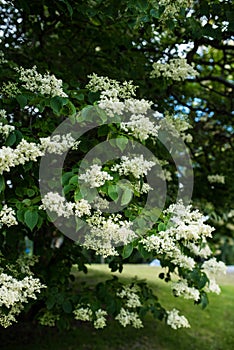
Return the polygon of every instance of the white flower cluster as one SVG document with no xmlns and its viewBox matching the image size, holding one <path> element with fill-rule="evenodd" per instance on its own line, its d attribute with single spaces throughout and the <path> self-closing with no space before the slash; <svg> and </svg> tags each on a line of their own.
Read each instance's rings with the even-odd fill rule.
<svg viewBox="0 0 234 350">
<path fill-rule="evenodd" d="M 104 328 L 106 325 L 106 319 L 107 313 L 105 310 L 99 309 L 93 313 L 93 312 L 91 309 L 89 304 L 88 304 L 85 306 L 78 304 L 76 308 L 73 312 L 75 316 L 74 318 L 77 320 L 86 321 L 94 321 L 93 324 L 94 324 L 94 328 L 99 329 Z"/>
<path fill-rule="evenodd" d="M 190 76 L 195 76 L 199 74 L 193 67 L 192 65 L 188 64 L 186 59 L 184 58 L 174 58 L 169 61 L 169 63 L 163 63 L 157 62 L 153 63 L 153 69 L 151 73 L 151 78 L 158 77 L 162 76 L 168 79 L 173 79 L 171 80 L 179 81 L 184 80 Z"/>
<path fill-rule="evenodd" d="M 44 314 L 43 315 L 39 317 L 39 321 L 40 325 L 46 326 L 53 327 L 56 325 L 56 321 L 57 321 L 60 319 L 60 315 L 57 314 L 57 315 L 50 311 L 51 310 L 46 310 Z"/>
<path fill-rule="evenodd" d="M 3 146 L 0 150 L 0 174 L 1 174 L 5 171 L 9 172 L 11 167 L 14 167 L 18 165 L 23 164 L 22 165 L 31 160 L 32 161 L 36 161 L 38 157 L 43 156 L 44 153 L 41 150 L 39 146 L 35 143 L 30 143 L 23 139 L 17 146 L 16 149 L 12 149 L 11 147 L 7 147 Z"/>
<path fill-rule="evenodd" d="M 171 220 L 172 226 L 163 231 L 158 232 L 158 233 L 142 239 L 142 241 L 147 251 L 155 250 L 159 255 L 163 255 L 173 263 L 181 267 L 191 270 L 195 267 L 195 260 L 191 257 L 186 255 L 182 252 L 181 245 L 185 246 L 190 249 L 192 253 L 200 253 L 201 240 L 204 248 L 207 244 L 206 237 L 211 237 L 211 234 L 214 229 L 211 226 L 204 224 L 205 219 L 198 210 L 192 210 L 191 206 L 185 207 L 181 201 L 176 204 L 172 204 L 168 209 L 164 211 L 164 214 L 172 214 Z M 193 243 L 192 248 L 189 243 L 192 239 Z M 197 246 L 196 251 L 194 246 Z"/>
<path fill-rule="evenodd" d="M 121 308 L 119 314 L 114 318 L 119 321 L 120 324 L 124 327 L 131 324 L 135 328 L 142 328 L 143 326 L 141 319 L 140 319 L 138 314 L 135 312 L 133 312 L 123 308 Z"/>
<path fill-rule="evenodd" d="M 118 96 L 125 99 L 135 95 L 135 91 L 137 87 L 132 84 L 132 81 L 126 81 L 122 83 L 122 84 L 117 81 L 113 79 L 109 79 L 108 77 L 98 76 L 98 75 L 94 73 L 88 76 L 90 79 L 89 83 L 86 86 L 86 88 L 94 92 L 102 91 L 104 92 L 108 95 L 113 97 L 117 97 Z M 108 91 L 112 91 L 112 93 L 110 92 Z"/>
<path fill-rule="evenodd" d="M 4 124 L 0 122 L 0 134 L 1 134 L 6 138 L 8 137 L 11 132 L 15 130 L 15 127 L 11 125 L 7 124 Z"/>
<path fill-rule="evenodd" d="M 169 311 L 167 311 L 167 323 L 170 327 L 174 329 L 185 328 L 190 328 L 190 325 L 188 321 L 185 316 L 181 316 L 179 315 L 179 311 L 174 308 L 173 310 Z"/>
<path fill-rule="evenodd" d="M 225 264 L 221 261 L 218 262 L 216 259 L 217 258 L 211 258 L 203 263 L 202 268 L 205 273 L 209 276 L 219 274 L 217 273 L 225 274 L 227 269 Z"/>
<path fill-rule="evenodd" d="M 92 321 L 93 313 L 91 309 L 89 304 L 85 307 L 78 304 L 76 308 L 73 312 L 76 320 L 87 321 Z"/>
<path fill-rule="evenodd" d="M 122 299 L 125 299 L 125 303 L 126 307 L 131 308 L 136 308 L 142 306 L 139 295 L 137 294 L 139 291 L 139 287 L 135 285 L 125 285 L 121 290 L 116 293 L 116 295 Z"/>
<path fill-rule="evenodd" d="M 160 18 L 161 21 L 164 21 L 168 19 L 172 19 L 172 18 L 177 16 L 180 12 L 181 8 L 186 8 L 191 7 L 191 0 L 173 0 L 175 1 L 167 0 L 159 0 L 159 5 L 161 6 L 165 6 L 165 9 L 161 17 Z"/>
<path fill-rule="evenodd" d="M 28 276 L 21 280 L 17 280 L 17 279 L 5 273 L 0 273 L 0 307 L 5 306 L 10 312 L 6 315 L 0 313 L 0 324 L 5 328 L 9 326 L 14 322 L 16 322 L 15 316 L 19 314 L 23 308 L 23 303 L 28 303 L 28 299 L 36 299 L 36 293 L 40 293 L 41 289 L 47 287 L 41 284 L 40 280 L 31 276 Z"/>
<path fill-rule="evenodd" d="M 9 227 L 13 225 L 17 225 L 18 223 L 15 216 L 15 213 L 13 209 L 9 207 L 5 204 L 1 210 L 0 211 L 0 227 L 1 229 L 2 225 L 7 225 Z"/>
<path fill-rule="evenodd" d="M 95 164 L 91 166 L 90 167 L 90 168 L 86 170 L 86 172 L 80 175 L 79 176 L 79 180 L 82 180 L 90 186 L 90 188 L 94 188 L 102 186 L 107 180 L 112 180 L 113 178 L 112 176 L 107 173 L 109 172 L 103 171 L 100 169 L 103 168 L 99 165 Z"/>
<path fill-rule="evenodd" d="M 171 287 L 175 296 L 182 296 L 186 299 L 194 299 L 192 300 L 197 301 L 200 299 L 200 295 L 199 290 L 193 287 L 189 287 L 187 281 L 188 280 L 182 279 L 177 282 L 173 283 Z"/>
<path fill-rule="evenodd" d="M 19 93 L 20 95 L 20 90 L 17 83 L 11 82 L 10 81 L 6 83 L 5 82 L 3 83 L 1 89 L 1 93 L 2 93 L 8 97 L 14 97 L 18 95 Z"/>
<path fill-rule="evenodd" d="M 192 129 L 192 124 L 191 126 L 187 120 L 186 121 L 186 116 L 182 115 L 177 116 L 173 116 L 168 114 L 166 114 L 164 119 L 161 121 L 164 128 L 165 127 L 171 133 L 176 137 L 177 137 L 177 135 L 176 131 L 178 132 L 183 140 L 184 141 L 188 143 L 191 143 L 193 139 L 192 135 L 187 132 L 188 129 Z M 166 127 L 169 126 L 168 128 Z M 173 128 L 170 127 L 172 126 Z M 175 127 L 175 132 L 174 130 Z"/>
<path fill-rule="evenodd" d="M 41 148 L 44 153 L 46 152 L 51 153 L 58 154 L 58 155 L 62 154 L 67 151 L 74 146 L 75 140 L 71 135 L 69 132 L 68 134 L 64 135 L 55 135 L 51 137 L 41 138 L 40 137 Z"/>
<path fill-rule="evenodd" d="M 41 199 L 42 203 L 42 204 L 39 208 L 39 209 L 48 210 L 57 214 L 57 216 L 62 217 L 68 218 L 73 215 L 78 216 L 76 217 L 81 217 L 84 215 L 90 215 L 91 206 L 90 205 L 85 199 L 81 199 L 81 200 L 74 203 L 67 201 L 65 197 L 62 196 L 55 192 L 49 192 Z"/>
<path fill-rule="evenodd" d="M 207 178 L 210 183 L 216 183 L 225 184 L 225 176 L 217 174 L 213 175 L 208 175 L 208 177 Z"/>
<path fill-rule="evenodd" d="M 22 165 L 29 161 L 37 161 L 37 158 L 45 155 L 45 152 L 57 154 L 61 154 L 65 152 L 73 146 L 75 141 L 70 134 L 61 136 L 59 135 L 55 135 L 51 137 L 45 138 L 40 139 L 41 144 L 37 144 L 32 142 L 29 142 L 24 139 L 19 143 L 15 149 L 13 149 L 10 147 L 3 146 L 0 150 L 0 175 L 5 171 L 9 172 L 11 167 L 14 167 L 21 164 Z"/>
<path fill-rule="evenodd" d="M 6 110 L 2 109 L 0 109 L 0 117 L 6 119 L 7 117 L 7 115 Z"/>
<path fill-rule="evenodd" d="M 147 117 L 142 114 L 133 114 L 130 118 L 130 122 L 122 122 L 120 125 L 121 129 L 122 129 L 127 132 L 128 132 L 141 141 L 143 141 L 147 139 L 151 136 L 153 137 L 157 137 L 160 126 L 154 123 Z"/>
<path fill-rule="evenodd" d="M 120 175 L 127 175 L 131 174 L 137 179 L 139 179 L 148 173 L 155 164 L 156 163 L 152 161 L 148 161 L 144 159 L 143 155 L 141 155 L 135 157 L 131 159 L 130 158 L 126 156 L 122 156 L 120 164 L 118 164 L 114 165 L 111 169 L 113 171 L 118 171 Z"/>
<path fill-rule="evenodd" d="M 57 79 L 54 75 L 49 75 L 51 74 L 47 73 L 43 75 L 39 73 L 38 74 L 37 67 L 33 65 L 32 69 L 24 69 L 23 67 L 17 68 L 16 69 L 16 70 L 19 74 L 19 79 L 22 84 L 23 82 L 22 86 L 26 89 L 32 92 L 41 94 L 42 95 L 53 97 L 58 96 L 63 97 L 67 97 L 67 95 L 63 90 L 62 85 L 62 81 L 61 79 Z"/>
<path fill-rule="evenodd" d="M 106 325 L 106 317 L 104 316 L 107 316 L 107 312 L 104 310 L 100 309 L 95 312 L 95 318 L 96 318 L 94 322 L 94 328 L 99 329 L 101 329 L 105 327 Z"/>
<path fill-rule="evenodd" d="M 131 228 L 131 222 L 126 221 L 122 220 L 122 216 L 119 214 L 114 215 L 114 213 L 107 218 L 101 215 L 101 212 L 97 211 L 94 215 L 87 219 L 87 222 L 90 227 L 90 231 L 85 237 L 84 243 L 82 243 L 87 249 L 91 249 L 95 250 L 97 254 L 103 255 L 104 257 L 118 255 L 118 253 L 115 248 L 116 246 L 121 245 L 125 245 L 132 241 L 133 239 L 137 237 Z"/>
</svg>

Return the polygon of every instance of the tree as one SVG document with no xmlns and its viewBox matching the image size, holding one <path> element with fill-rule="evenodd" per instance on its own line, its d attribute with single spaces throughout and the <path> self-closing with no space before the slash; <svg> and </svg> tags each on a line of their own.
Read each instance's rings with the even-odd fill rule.
<svg viewBox="0 0 234 350">
<path fill-rule="evenodd" d="M 233 193 L 231 179 L 233 126 L 228 124 L 232 111 L 232 45 L 233 25 L 231 21 L 233 11 L 231 2 L 185 1 L 118 1 L 34 1 L 2 2 L 2 39 L 1 102 L 0 196 L 2 207 L 0 211 L 2 287 L 11 290 L 17 283 L 18 289 L 14 299 L 2 301 L 1 325 L 9 326 L 25 304 L 41 290 L 40 299 L 30 304 L 30 313 L 43 324 L 67 327 L 73 318 L 93 321 L 96 328 L 105 327 L 107 315 L 118 320 L 124 327 L 130 322 L 135 328 L 143 326 L 140 317 L 149 311 L 175 328 L 190 325 L 182 315 L 179 319 L 177 310 L 166 311 L 144 282 L 138 282 L 125 286 L 115 279 L 88 289 L 82 287 L 75 295 L 72 285 L 71 267 L 76 263 L 80 271 L 87 272 L 86 264 L 92 256 L 90 250 L 104 256 L 112 271 L 122 270 L 124 261 L 138 251 L 145 260 L 157 256 L 168 272 L 160 277 L 170 282 L 172 272 L 178 271 L 179 282 L 173 285 L 173 294 L 191 299 L 205 307 L 207 303 L 207 291 L 220 292 L 211 272 L 224 269 L 223 263 L 209 257 L 211 253 L 208 243 L 212 230 L 211 226 L 204 224 L 201 214 L 180 202 L 174 204 L 182 180 L 191 179 L 189 163 L 177 163 L 174 157 L 183 154 L 188 159 L 183 139 L 191 150 L 195 173 L 194 203 L 219 224 L 223 220 L 218 235 L 231 239 L 232 227 L 228 222 L 230 233 L 222 234 L 228 220 L 234 220 L 230 210 Z M 151 190 L 144 181 L 154 166 L 158 172 L 157 188 L 162 189 L 157 204 L 152 196 L 150 206 L 144 211 Z M 106 212 L 107 201 L 120 207 L 120 216 Z M 86 156 L 94 147 L 96 160 L 91 166 Z M 136 141 L 143 145 L 134 157 L 130 156 Z M 103 142 L 108 142 L 108 149 L 97 148 Z M 157 158 L 147 159 L 146 149 Z M 230 258 L 222 245 L 222 257 Z M 168 190 L 164 199 L 165 179 L 168 183 Z M 67 156 L 61 173 L 61 158 Z M 210 182 L 216 191 L 217 197 L 212 194 Z M 165 209 L 160 211 L 160 203 L 165 201 Z M 22 296 L 22 288 L 31 291 Z M 193 127 L 188 135 L 189 121 Z M 79 235 L 83 241 L 74 242 Z M 216 185 L 217 180 L 226 183 Z M 74 143 L 79 136 L 80 143 Z M 181 187 L 186 188 L 186 180 Z M 101 198 L 97 200 L 97 190 Z"/>
</svg>

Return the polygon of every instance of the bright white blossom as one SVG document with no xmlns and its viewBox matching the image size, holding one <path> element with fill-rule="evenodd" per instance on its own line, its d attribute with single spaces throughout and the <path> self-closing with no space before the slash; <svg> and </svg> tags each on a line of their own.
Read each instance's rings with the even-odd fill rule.
<svg viewBox="0 0 234 350">
<path fill-rule="evenodd" d="M 132 223 L 122 219 L 121 215 L 119 214 L 114 215 L 114 213 L 107 218 L 101 215 L 101 212 L 97 211 L 95 214 L 87 219 L 87 222 L 90 227 L 90 232 L 85 235 L 85 239 L 83 244 L 86 248 L 95 250 L 97 254 L 103 255 L 105 257 L 113 255 L 119 255 L 115 248 L 116 246 L 121 245 L 125 245 L 132 241 L 133 239 L 137 237 L 133 230 L 131 229 Z"/>
<path fill-rule="evenodd" d="M 112 79 L 107 78 L 109 77 L 98 76 L 98 75 L 94 73 L 88 76 L 90 78 L 89 82 L 86 86 L 86 88 L 94 92 L 100 91 L 101 92 L 105 92 L 105 95 L 103 93 L 103 98 L 106 96 L 111 97 L 109 98 L 115 97 L 127 99 L 133 97 L 131 96 L 135 96 L 135 91 L 137 87 L 132 84 L 132 81 L 126 81 L 121 84 L 121 83 L 116 80 Z"/>
<path fill-rule="evenodd" d="M 123 130 L 131 134 L 135 137 L 142 141 L 146 140 L 147 139 L 151 136 L 153 137 L 157 137 L 160 126 L 154 123 L 147 117 L 142 114 L 136 114 L 138 115 L 133 114 L 130 118 L 130 121 L 126 122 L 122 122 L 120 125 Z"/>
<path fill-rule="evenodd" d="M 55 135 L 51 137 L 41 138 L 40 137 L 41 147 L 42 151 L 45 152 L 57 154 L 59 155 L 64 153 L 65 152 L 66 152 L 74 146 L 75 140 L 71 135 L 70 132 L 69 134 L 63 135 Z"/>
<path fill-rule="evenodd" d="M 99 165 L 95 164 L 91 166 L 90 167 L 90 168 L 86 170 L 86 172 L 80 175 L 79 176 L 79 180 L 84 180 L 84 182 L 88 184 L 91 188 L 94 188 L 102 186 L 107 180 L 112 180 L 113 178 L 112 176 L 107 173 L 109 172 L 103 171 L 100 169 L 103 168 Z"/>
<path fill-rule="evenodd" d="M 208 175 L 208 177 L 207 178 L 210 183 L 216 183 L 225 184 L 225 176 L 217 174 L 215 175 Z"/>
<path fill-rule="evenodd" d="M 127 175 L 132 174 L 138 180 L 141 176 L 142 177 L 148 173 L 155 164 L 156 163 L 152 161 L 148 161 L 144 159 L 143 155 L 141 155 L 135 157 L 131 159 L 130 158 L 126 156 L 122 156 L 120 164 L 118 164 L 114 165 L 111 169 L 113 171 L 118 171 L 120 175 Z"/>
<path fill-rule="evenodd" d="M 215 257 L 212 258 L 204 262 L 202 266 L 203 271 L 209 276 L 210 275 L 215 275 L 219 273 L 224 274 L 226 273 L 227 268 L 225 264 L 221 261 L 218 262 Z"/>
<path fill-rule="evenodd" d="M 192 299 L 196 301 L 197 301 L 200 299 L 200 295 L 199 290 L 193 287 L 189 287 L 187 281 L 188 280 L 182 279 L 177 282 L 173 283 L 171 287 L 175 296 L 182 296 L 186 299 Z"/>
<path fill-rule="evenodd" d="M 40 293 L 41 289 L 46 287 L 41 284 L 40 280 L 31 276 L 27 276 L 20 280 L 17 279 L 12 276 L 5 273 L 0 273 L 0 307 L 4 306 L 9 310 L 9 314 L 5 315 L 0 314 L 0 324 L 4 327 L 9 327 L 13 322 L 17 322 L 15 316 L 19 314 L 23 308 L 23 303 L 28 303 L 28 299 L 36 299 L 36 293 Z"/>
<path fill-rule="evenodd" d="M 104 310 L 100 309 L 95 312 L 96 321 L 95 319 L 94 324 L 94 328 L 99 329 L 101 329 L 105 327 L 106 325 L 106 317 L 104 316 L 107 316 L 107 312 Z"/>
<path fill-rule="evenodd" d="M 78 217 L 82 217 L 84 215 L 90 216 L 91 214 L 91 206 L 88 202 L 88 201 L 84 199 L 81 199 L 74 204 L 75 214 Z"/>
<path fill-rule="evenodd" d="M 126 309 L 122 308 L 121 307 L 119 314 L 114 318 L 119 321 L 120 324 L 124 327 L 131 324 L 135 328 L 142 328 L 143 326 L 142 322 L 137 313 L 136 312 L 132 312 Z"/>
<path fill-rule="evenodd" d="M 18 223 L 15 216 L 15 211 L 11 208 L 9 207 L 5 204 L 0 211 L 0 229 L 2 225 L 7 225 L 9 227 L 13 225 L 17 225 Z"/>
<path fill-rule="evenodd" d="M 62 85 L 62 81 L 61 79 L 57 79 L 54 75 L 49 75 L 51 74 L 47 73 L 43 75 L 39 73 L 38 74 L 37 68 L 38 67 L 34 66 L 30 69 L 24 69 L 23 67 L 17 68 L 16 69 L 16 70 L 19 74 L 19 79 L 22 84 L 23 82 L 22 86 L 26 89 L 32 92 L 41 94 L 47 96 L 53 97 L 58 96 L 63 97 L 67 97 L 67 95 L 63 90 Z"/>
<path fill-rule="evenodd" d="M 190 325 L 188 321 L 185 316 L 181 316 L 179 315 L 179 311 L 174 308 L 173 310 L 169 311 L 167 311 L 167 323 L 170 327 L 174 329 L 185 328 L 190 328 Z"/>
<path fill-rule="evenodd" d="M 189 77 L 192 76 L 192 77 L 198 75 L 198 73 L 193 67 L 193 65 L 188 64 L 186 59 L 184 58 L 174 58 L 169 61 L 169 63 L 165 63 L 157 62 L 153 63 L 153 70 L 151 73 L 151 78 L 158 77 L 162 76 L 168 79 L 173 79 L 171 80 L 179 81 L 184 80 Z"/>
<path fill-rule="evenodd" d="M 1 134 L 6 138 L 8 137 L 11 132 L 15 130 L 15 127 L 11 125 L 7 124 L 4 124 L 0 122 L 0 134 Z"/>
<path fill-rule="evenodd" d="M 76 320 L 87 321 L 92 321 L 93 314 L 92 310 L 91 310 L 89 305 L 88 305 L 85 307 L 79 304 L 78 304 L 76 308 L 73 312 Z"/>
<path fill-rule="evenodd" d="M 139 295 L 136 293 L 139 292 L 139 287 L 135 285 L 131 286 L 132 285 L 127 285 L 122 287 L 122 289 L 115 294 L 122 299 L 125 299 L 125 303 L 126 307 L 131 308 L 136 308 L 142 306 Z"/>
<path fill-rule="evenodd" d="M 6 110 L 2 109 L 0 109 L 0 117 L 6 119 L 7 117 L 7 115 Z"/>
<path fill-rule="evenodd" d="M 8 97 L 13 97 L 17 96 L 20 92 L 20 91 L 19 87 L 17 83 L 11 82 L 10 81 L 6 83 L 5 82 L 3 83 L 1 88 L 1 92 Z"/>
</svg>

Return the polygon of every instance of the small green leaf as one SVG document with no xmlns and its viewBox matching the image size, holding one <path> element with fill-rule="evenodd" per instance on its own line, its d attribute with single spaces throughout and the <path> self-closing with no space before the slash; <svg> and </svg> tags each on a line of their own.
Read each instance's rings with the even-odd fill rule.
<svg viewBox="0 0 234 350">
<path fill-rule="evenodd" d="M 133 250 L 133 245 L 134 244 L 130 243 L 128 244 L 125 246 L 124 246 L 122 254 L 122 256 L 125 260 L 127 258 L 132 254 Z"/>
<path fill-rule="evenodd" d="M 122 206 L 126 206 L 131 201 L 132 197 L 133 194 L 131 189 L 127 188 L 126 188 L 123 193 L 122 196 L 121 200 L 121 204 Z"/>
<path fill-rule="evenodd" d="M 70 301 L 69 300 L 65 300 L 62 305 L 62 307 L 65 313 L 71 313 L 72 311 L 72 305 Z"/>
<path fill-rule="evenodd" d="M 3 175 L 0 175 L 0 193 L 4 191 L 5 189 L 5 181 Z"/>
<path fill-rule="evenodd" d="M 166 229 L 166 225 L 163 223 L 159 223 L 158 228 L 159 233 L 161 231 L 165 231 Z"/>
<path fill-rule="evenodd" d="M 110 185 L 108 188 L 108 194 L 110 198 L 114 201 L 116 201 L 118 199 L 119 195 L 119 190 L 118 186 L 114 185 Z"/>
<path fill-rule="evenodd" d="M 27 210 L 24 215 L 24 220 L 26 224 L 30 229 L 32 231 L 36 225 L 38 221 L 38 213 L 35 211 Z"/>
<path fill-rule="evenodd" d="M 22 109 L 26 106 L 27 102 L 27 98 L 23 95 L 18 95 L 16 98 L 16 99 L 19 104 L 21 109 Z"/>
<path fill-rule="evenodd" d="M 14 132 L 10 133 L 10 134 L 7 139 L 5 144 L 7 145 L 5 146 L 12 146 L 16 141 L 16 136 Z"/>
<path fill-rule="evenodd" d="M 54 113 L 58 115 L 63 107 L 63 106 L 68 104 L 69 100 L 68 99 L 63 97 L 56 96 L 52 98 L 51 98 L 50 102 L 50 106 L 53 110 Z"/>
<path fill-rule="evenodd" d="M 123 152 L 125 149 L 128 143 L 128 139 L 124 137 L 121 137 L 116 139 L 116 144 L 119 149 Z"/>
</svg>

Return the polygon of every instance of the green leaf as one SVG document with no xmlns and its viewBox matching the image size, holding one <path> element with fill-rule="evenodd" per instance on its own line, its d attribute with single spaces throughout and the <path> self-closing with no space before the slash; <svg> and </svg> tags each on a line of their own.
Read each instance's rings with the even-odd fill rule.
<svg viewBox="0 0 234 350">
<path fill-rule="evenodd" d="M 110 198 L 114 201 L 116 201 L 118 199 L 119 195 L 119 187 L 115 185 L 110 185 L 108 188 L 108 194 Z"/>
<path fill-rule="evenodd" d="M 133 193 L 131 189 L 127 188 L 126 188 L 123 193 L 122 196 L 121 201 L 121 205 L 124 206 L 128 204 L 129 204 L 130 200 L 131 201 Z"/>
<path fill-rule="evenodd" d="M 68 99 L 63 97 L 56 96 L 52 98 L 51 98 L 50 102 L 50 106 L 53 110 L 54 113 L 58 115 L 63 107 L 63 106 L 68 104 L 69 100 Z"/>
<path fill-rule="evenodd" d="M 16 99 L 19 104 L 21 109 L 22 109 L 26 106 L 27 102 L 27 98 L 23 95 L 18 95 L 16 98 Z"/>
<path fill-rule="evenodd" d="M 159 223 L 158 228 L 159 233 L 161 231 L 165 231 L 166 229 L 166 225 L 163 223 Z"/>
<path fill-rule="evenodd" d="M 133 250 L 133 245 L 134 244 L 130 243 L 128 244 L 125 246 L 124 246 L 122 254 L 122 256 L 125 260 L 127 258 L 132 254 Z"/>
<path fill-rule="evenodd" d="M 36 225 L 38 221 L 38 213 L 35 211 L 27 210 L 24 215 L 24 220 L 26 224 L 30 229 L 32 231 Z"/>
<path fill-rule="evenodd" d="M 0 193 L 4 191 L 5 189 L 5 181 L 3 175 L 0 175 Z"/>
<path fill-rule="evenodd" d="M 65 300 L 62 305 L 62 307 L 65 313 L 71 313 L 73 308 L 72 309 L 72 305 L 70 301 L 69 300 Z"/>
<path fill-rule="evenodd" d="M 116 139 L 116 144 L 118 148 L 122 151 L 124 151 L 128 143 L 128 139 L 124 137 L 121 137 Z"/>
<path fill-rule="evenodd" d="M 16 136 L 14 132 L 10 133 L 10 134 L 7 139 L 5 144 L 7 145 L 5 146 L 12 146 L 16 141 Z"/>
</svg>

